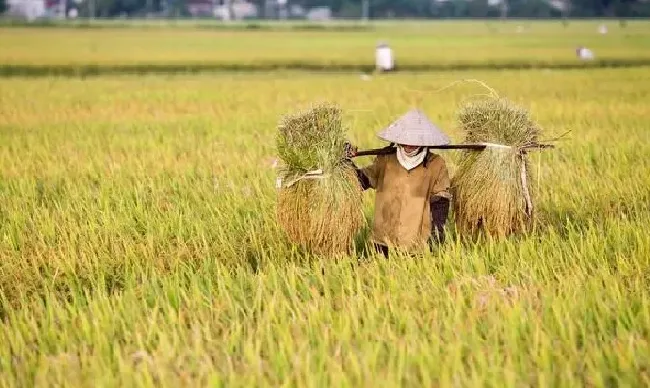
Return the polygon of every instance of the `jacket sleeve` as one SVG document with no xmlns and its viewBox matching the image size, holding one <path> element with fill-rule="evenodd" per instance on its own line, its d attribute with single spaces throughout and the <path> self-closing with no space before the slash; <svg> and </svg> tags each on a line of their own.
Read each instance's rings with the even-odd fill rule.
<svg viewBox="0 0 650 388">
<path fill-rule="evenodd" d="M 350 161 L 356 172 L 358 180 L 361 185 L 363 190 L 366 190 L 370 188 L 376 189 L 377 181 L 379 173 L 379 158 L 375 158 L 372 164 L 362 168 L 358 168 L 355 164 Z"/>
<path fill-rule="evenodd" d="M 451 199 L 451 182 L 446 164 L 444 160 L 441 156 L 436 156 L 436 157 L 432 164 L 434 165 L 437 171 L 434 174 L 435 178 L 431 181 L 430 193 L 431 199 L 445 198 L 449 200 Z"/>
<path fill-rule="evenodd" d="M 450 205 L 450 199 L 443 197 L 432 197 L 430 204 L 431 220 L 432 227 L 431 232 L 432 242 L 439 244 L 444 243 L 445 237 L 444 227 L 446 223 Z"/>
<path fill-rule="evenodd" d="M 444 161 L 441 157 L 437 157 L 434 164 L 438 170 L 430 188 L 430 207 L 432 231 L 431 230 L 433 243 L 440 244 L 445 242 L 444 227 L 447 221 L 451 198 L 450 189 L 451 183 L 446 165 Z"/>
</svg>

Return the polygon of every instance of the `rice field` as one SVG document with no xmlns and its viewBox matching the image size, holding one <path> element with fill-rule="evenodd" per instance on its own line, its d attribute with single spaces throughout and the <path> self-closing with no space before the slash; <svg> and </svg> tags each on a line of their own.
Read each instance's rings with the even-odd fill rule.
<svg viewBox="0 0 650 388">
<path fill-rule="evenodd" d="M 395 51 L 397 65 L 404 70 L 411 70 L 559 66 L 609 65 L 624 66 L 650 63 L 650 23 L 646 21 L 629 21 L 624 27 L 613 21 L 604 22 L 608 27 L 608 34 L 602 35 L 597 32 L 600 21 L 573 21 L 565 26 L 560 22 L 498 21 L 452 22 L 439 22 L 385 23 L 362 26 L 344 24 L 299 31 L 275 27 L 248 29 L 243 26 L 226 29 L 203 24 L 172 27 L 139 25 L 128 28 L 106 25 L 84 28 L 40 28 L 0 27 L 0 74 L 84 74 L 163 71 L 240 70 L 306 69 L 311 70 L 371 70 L 374 65 L 374 48 L 379 40 L 386 40 Z M 575 57 L 575 50 L 580 44 L 590 48 L 596 53 L 596 62 L 582 65 Z M 356 26 L 359 31 L 346 31 Z"/>
<path fill-rule="evenodd" d="M 2 78 L 0 91 L 0 386 L 466 386 L 646 386 L 650 384 L 650 204 L 650 133 L 648 129 L 650 73 L 646 67 L 607 69 L 407 72 L 361 78 L 355 73 L 262 72 L 149 75 L 102 75 L 90 78 L 42 76 Z M 500 241 L 466 242 L 451 227 L 447 243 L 439 250 L 416 257 L 391 256 L 388 260 L 370 253 L 364 243 L 372 218 L 373 192 L 364 193 L 365 226 L 355 255 L 334 260 L 317 259 L 290 245 L 276 221 L 275 128 L 281 116 L 316 101 L 335 101 L 343 107 L 351 141 L 362 149 L 383 146 L 374 133 L 410 108 L 418 105 L 457 142 L 463 139 L 454 116 L 465 99 L 485 91 L 472 83 L 448 85 L 462 79 L 478 79 L 529 109 L 549 138 L 571 131 L 554 149 L 532 154 L 531 163 L 537 176 L 532 185 L 541 219 L 533 233 Z M 91 63 L 93 57 L 71 51 L 44 53 L 41 58 L 0 38 L 0 63 Z M 101 61 L 129 61 L 138 56 L 173 61 L 175 47 L 180 53 L 192 51 L 179 40 L 174 47 L 162 40 L 133 54 L 108 51 Z M 68 31 L 33 29 L 17 39 L 34 39 L 33 47 L 48 46 L 43 36 Z M 460 154 L 442 151 L 453 175 Z M 323 32 L 316 45 L 336 42 L 332 32 Z M 620 54 L 635 59 L 633 46 L 619 46 Z M 102 33 L 124 33 L 89 29 L 75 39 Z M 301 55 L 294 46 L 283 55 L 278 60 Z M 135 31 L 135 39 L 155 39 L 146 31 Z M 353 48 L 358 32 L 340 45 Z M 405 56 L 420 60 L 414 45 Z M 474 47 L 490 58 L 479 39 Z M 20 30 L 5 29 L 2 37 Z"/>
</svg>

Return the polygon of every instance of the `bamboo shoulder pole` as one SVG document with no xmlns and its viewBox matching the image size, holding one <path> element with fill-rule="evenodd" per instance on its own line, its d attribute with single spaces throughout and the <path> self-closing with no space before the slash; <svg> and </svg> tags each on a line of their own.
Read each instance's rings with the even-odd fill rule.
<svg viewBox="0 0 650 388">
<path fill-rule="evenodd" d="M 461 149 L 477 151 L 481 151 L 490 146 L 489 144 L 479 143 L 473 144 L 453 144 L 434 146 L 426 147 L 432 149 Z M 352 157 L 356 157 L 374 155 L 385 155 L 390 154 L 395 152 L 396 148 L 392 146 L 382 148 L 365 150 L 361 151 L 357 151 L 353 153 Z M 520 148 L 527 150 L 537 148 L 541 149 L 546 148 L 553 148 L 553 145 L 547 144 L 531 144 Z M 509 147 L 507 146 L 501 146 L 504 147 Z"/>
</svg>

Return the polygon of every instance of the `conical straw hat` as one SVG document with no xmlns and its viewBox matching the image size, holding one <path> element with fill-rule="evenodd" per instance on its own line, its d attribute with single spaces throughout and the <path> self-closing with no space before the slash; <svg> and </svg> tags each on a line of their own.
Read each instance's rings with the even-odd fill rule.
<svg viewBox="0 0 650 388">
<path fill-rule="evenodd" d="M 443 131 L 430 121 L 424 113 L 418 109 L 414 109 L 409 111 L 378 134 L 380 138 L 386 141 L 398 144 L 417 146 L 437 146 L 450 144 L 450 139 Z"/>
</svg>

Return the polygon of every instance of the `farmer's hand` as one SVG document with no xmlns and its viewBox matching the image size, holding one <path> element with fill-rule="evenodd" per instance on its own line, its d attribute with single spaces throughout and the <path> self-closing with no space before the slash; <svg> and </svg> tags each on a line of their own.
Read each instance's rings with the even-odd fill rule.
<svg viewBox="0 0 650 388">
<path fill-rule="evenodd" d="M 345 159 L 349 159 L 355 156 L 357 151 L 358 151 L 358 148 L 350 143 L 351 142 L 346 141 L 344 147 L 344 155 Z"/>
</svg>

